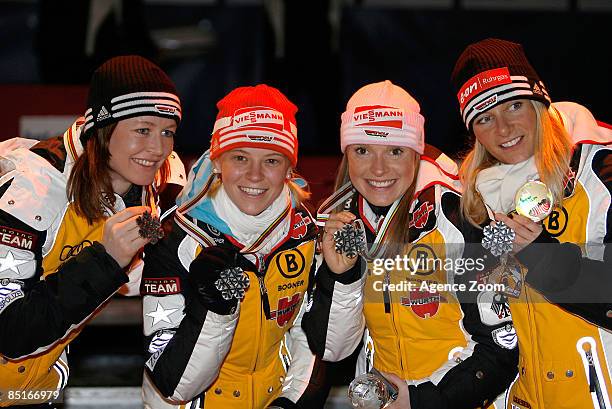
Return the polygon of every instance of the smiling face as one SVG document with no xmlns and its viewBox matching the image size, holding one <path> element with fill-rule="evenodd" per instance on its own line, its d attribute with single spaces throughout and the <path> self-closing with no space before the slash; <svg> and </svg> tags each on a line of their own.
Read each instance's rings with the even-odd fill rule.
<svg viewBox="0 0 612 409">
<path fill-rule="evenodd" d="M 119 121 L 114 129 L 109 142 L 108 149 L 110 153 L 109 167 L 112 186 L 115 193 L 120 194 L 127 192 L 132 184 L 139 185 L 149 185 L 154 181 L 155 175 L 173 149 L 173 142 L 177 124 L 173 119 L 150 116 L 140 116 Z"/>
<path fill-rule="evenodd" d="M 415 175 L 415 169 L 418 158 L 417 153 L 406 147 L 379 145 L 354 144 L 347 147 L 346 151 L 349 175 L 353 185 L 368 202 L 376 206 L 386 206 L 390 205 L 404 194 L 413 182 Z"/>
<path fill-rule="evenodd" d="M 244 147 L 234 149 L 224 153 L 218 158 L 213 161 L 216 167 L 221 173 L 221 178 L 223 186 L 230 199 L 243 213 L 254 216 L 259 214 L 268 207 L 278 198 L 284 187 L 290 167 L 290 163 L 286 156 L 278 152 L 268 149 Z"/>
<path fill-rule="evenodd" d="M 503 103 L 477 116 L 473 123 L 473 132 L 478 141 L 485 147 L 487 151 L 499 161 L 508 164 L 514 164 L 522 162 L 530 158 L 534 153 L 535 148 L 537 115 L 535 109 L 529 100 L 521 99 Z"/>
</svg>

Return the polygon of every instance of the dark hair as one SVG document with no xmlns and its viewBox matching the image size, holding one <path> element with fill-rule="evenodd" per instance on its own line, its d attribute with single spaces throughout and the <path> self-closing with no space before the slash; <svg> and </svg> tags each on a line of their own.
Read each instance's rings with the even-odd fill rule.
<svg viewBox="0 0 612 409">
<path fill-rule="evenodd" d="M 77 158 L 72 168 L 67 184 L 67 195 L 74 208 L 77 215 L 87 218 L 89 224 L 105 217 L 104 207 L 113 208 L 115 204 L 115 197 L 111 182 L 109 162 L 111 155 L 109 149 L 109 145 L 116 123 L 96 130 L 94 135 L 87 140 L 83 153 Z M 170 174 L 170 168 L 167 158 L 157 173 L 156 181 L 158 186 L 165 184 Z"/>
</svg>

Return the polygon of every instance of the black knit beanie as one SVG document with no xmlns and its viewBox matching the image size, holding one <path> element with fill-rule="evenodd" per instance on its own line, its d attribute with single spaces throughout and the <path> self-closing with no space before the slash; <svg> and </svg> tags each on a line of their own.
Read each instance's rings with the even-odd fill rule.
<svg viewBox="0 0 612 409">
<path fill-rule="evenodd" d="M 179 124 L 181 117 L 181 105 L 174 84 L 164 71 L 152 62 L 140 56 L 131 55 L 115 57 L 102 64 L 94 73 L 91 80 L 84 126 L 81 138 L 83 145 L 93 134 L 94 130 L 128 118 L 147 115 L 163 117 L 174 119 Z"/>
<path fill-rule="evenodd" d="M 472 121 L 479 113 L 484 112 L 505 101 L 520 99 L 532 99 L 542 102 L 548 107 L 551 101 L 545 86 L 534 69 L 526 58 L 522 45 L 508 41 L 490 38 L 469 45 L 459 57 L 454 68 L 451 78 L 459 102 L 462 118 L 467 128 L 471 129 Z"/>
</svg>

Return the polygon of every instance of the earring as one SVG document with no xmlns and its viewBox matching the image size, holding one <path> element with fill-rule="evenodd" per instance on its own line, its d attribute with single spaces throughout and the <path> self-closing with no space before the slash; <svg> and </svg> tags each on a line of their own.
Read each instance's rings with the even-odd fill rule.
<svg viewBox="0 0 612 409">
<path fill-rule="evenodd" d="M 212 173 L 215 174 L 220 174 L 220 172 L 215 168 L 213 168 Z"/>
<path fill-rule="evenodd" d="M 286 176 L 286 180 L 287 178 L 288 180 L 292 178 L 292 173 L 293 172 L 289 171 Z"/>
</svg>

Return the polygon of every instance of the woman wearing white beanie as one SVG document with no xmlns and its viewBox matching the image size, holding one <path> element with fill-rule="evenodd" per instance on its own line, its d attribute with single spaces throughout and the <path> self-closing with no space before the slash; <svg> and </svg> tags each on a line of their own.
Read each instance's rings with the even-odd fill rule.
<svg viewBox="0 0 612 409">
<path fill-rule="evenodd" d="M 458 225 L 459 187 L 454 162 L 433 147 L 424 145 L 424 120 L 418 102 L 402 89 L 388 81 L 365 85 L 352 96 L 342 117 L 341 146 L 344 156 L 337 176 L 336 191 L 319 209 L 318 222 L 325 225 L 322 243 L 324 261 L 318 270 L 313 304 L 302 323 L 314 352 L 325 360 L 338 361 L 351 354 L 363 338 L 364 344 L 358 374 L 375 367 L 399 388 L 398 398 L 387 408 L 471 408 L 485 406 L 504 390 L 515 376 L 517 355 L 515 334 L 504 302 L 494 299 L 492 294 L 472 292 L 455 293 L 453 285 L 469 277 L 457 262 L 463 256 L 464 240 Z M 364 226 L 367 245 L 359 250 L 359 256 L 351 258 L 334 238 L 334 232 L 346 232 L 356 222 Z M 441 286 L 442 291 L 426 291 L 423 287 Z M 496 313 L 479 309 L 478 305 L 488 308 L 497 307 Z M 476 303 L 477 298 L 489 302 Z"/>
</svg>

